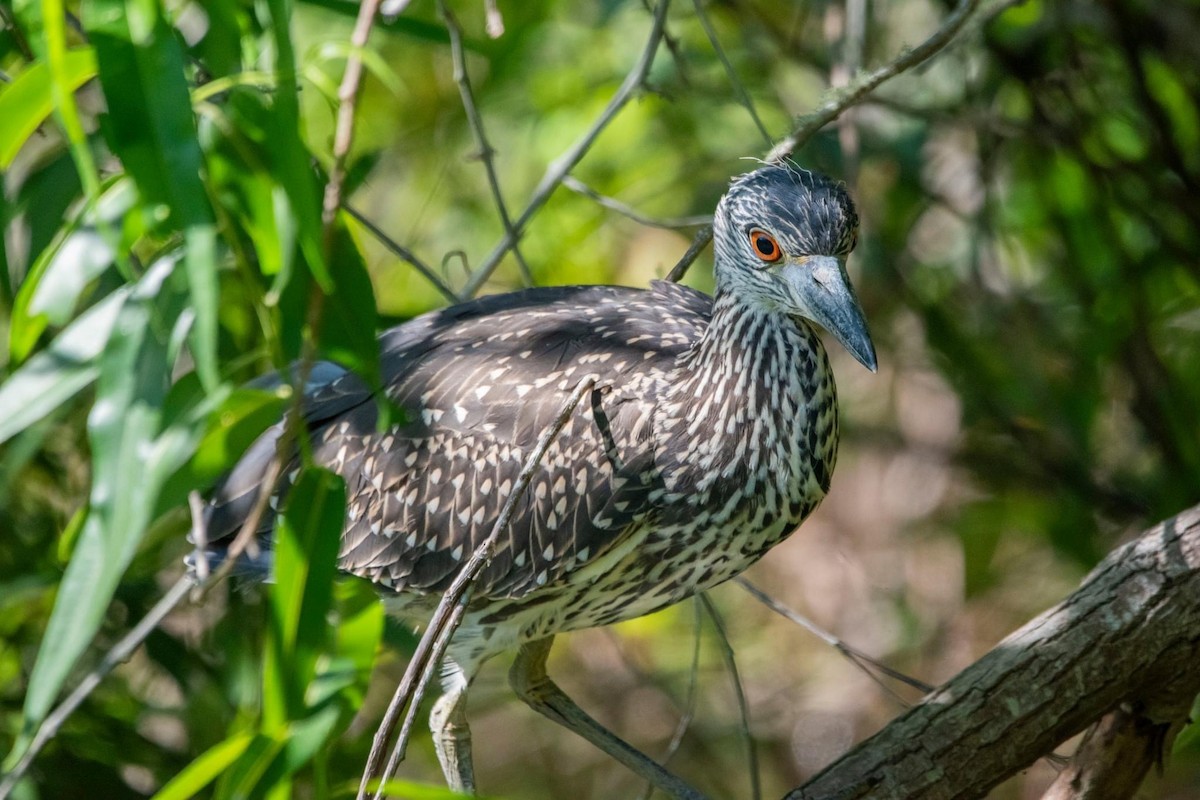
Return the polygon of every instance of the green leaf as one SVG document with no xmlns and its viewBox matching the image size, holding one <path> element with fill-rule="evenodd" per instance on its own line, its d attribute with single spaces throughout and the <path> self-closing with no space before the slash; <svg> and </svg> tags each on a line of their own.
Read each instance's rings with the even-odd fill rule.
<svg viewBox="0 0 1200 800">
<path fill-rule="evenodd" d="M 334 284 L 322 242 L 321 197 L 311 164 L 311 155 L 300 136 L 301 127 L 295 52 L 290 30 L 290 4 L 285 0 L 269 0 L 266 4 L 270 12 L 270 30 L 275 48 L 275 70 L 279 80 L 273 99 L 269 130 L 279 168 L 277 176 L 286 191 L 292 212 L 296 220 L 300 247 L 314 280 L 327 294 L 333 291 Z"/>
<path fill-rule="evenodd" d="M 381 381 L 379 369 L 379 347 L 375 334 L 378 322 L 374 292 L 363 259 L 346 229 L 339 226 L 335 232 L 334 245 L 334 261 L 338 266 L 335 289 L 327 298 L 320 340 L 322 352 L 332 360 L 354 370 L 373 387 L 379 387 Z"/>
<path fill-rule="evenodd" d="M 285 743 L 282 737 L 267 736 L 260 733 L 254 737 L 244 752 L 220 778 L 214 797 L 218 800 L 226 798 L 245 798 L 250 796 L 264 773 L 272 764 Z"/>
<path fill-rule="evenodd" d="M 37 61 L 24 70 L 0 92 L 0 119 L 5 121 L 0 127 L 0 170 L 7 170 L 27 140 L 46 120 L 54 110 L 53 77 L 48 63 Z M 73 92 L 96 74 L 96 57 L 91 47 L 66 50 L 62 60 L 62 84 L 68 91 Z"/>
<path fill-rule="evenodd" d="M 144 202 L 165 204 L 175 225 L 184 231 L 186 252 L 185 263 L 195 320 L 191 338 L 197 370 L 207 389 L 213 390 L 218 382 L 216 354 L 218 318 L 218 288 L 215 226 L 201 174 L 202 160 L 181 47 L 158 2 L 139 2 L 135 0 L 98 0 L 83 5 L 83 20 L 98 57 L 100 78 L 110 111 L 104 129 L 110 146 L 137 183 Z"/>
<path fill-rule="evenodd" d="M 331 602 L 337 554 L 345 518 L 345 485 L 341 478 L 326 469 L 310 468 L 303 471 L 289 493 L 289 500 L 276 528 L 274 563 L 275 580 L 271 594 L 271 633 L 264 664 L 264 726 L 269 731 L 306 716 L 305 691 L 315 676 L 316 662 L 329 636 L 327 617 Z"/>
<path fill-rule="evenodd" d="M 207 750 L 173 778 L 154 795 L 152 800 L 187 800 L 196 796 L 214 780 L 225 772 L 236 760 L 242 756 L 255 738 L 254 734 L 242 733 L 232 736 Z"/>
<path fill-rule="evenodd" d="M 62 582 L 30 679 L 25 701 L 24 736 L 42 721 L 78 658 L 94 636 L 117 585 L 150 522 L 162 485 L 194 451 L 210 406 L 223 400 L 221 387 L 187 410 L 175 409 L 167 416 L 167 388 L 171 364 L 167 357 L 169 332 L 158 323 L 163 316 L 178 316 L 187 287 L 172 269 L 177 260 L 164 258 L 147 272 L 120 306 L 99 363 L 96 397 L 88 422 L 93 459 L 93 475 L 90 508 Z"/>
<path fill-rule="evenodd" d="M 144 461 L 157 430 L 168 377 L 164 343 L 154 337 L 150 323 L 153 301 L 168 273 L 160 268 L 151 280 L 143 280 L 118 310 L 111 337 L 99 363 L 97 397 L 88 421 L 94 460 L 90 511 L 63 579 L 30 680 L 24 708 L 26 734 L 44 718 L 75 663 L 98 629 L 107 605 L 148 521 L 147 494 L 151 491 Z"/>
<path fill-rule="evenodd" d="M 447 788 L 420 784 L 405 780 L 391 779 L 383 787 L 382 795 L 388 797 L 399 797 L 408 800 L 462 800 L 469 796 L 457 793 Z M 359 786 L 358 781 L 344 783 L 333 796 L 337 798 L 349 798 L 356 797 Z M 368 785 L 368 789 L 372 792 L 372 797 L 380 788 L 379 780 L 371 780 Z"/>
<path fill-rule="evenodd" d="M 100 194 L 100 176 L 80 116 L 74 93 L 76 87 L 72 85 L 67 44 L 66 21 L 68 14 L 63 0 L 42 0 L 42 31 L 45 42 L 45 58 L 51 73 L 51 95 L 56 113 L 64 132 L 87 198 L 94 200 Z"/>
<path fill-rule="evenodd" d="M 233 467 L 236 461 L 262 432 L 280 419 L 286 405 L 285 394 L 254 389 L 240 388 L 232 391 L 207 417 L 202 436 L 191 458 L 166 482 L 157 509 L 161 512 L 183 501 L 189 491 L 208 487 L 220 476 Z"/>
<path fill-rule="evenodd" d="M 88 310 L 59 334 L 45 350 L 33 356 L 0 386 L 0 444 L 42 419 L 95 380 L 98 373 L 97 358 L 106 346 L 117 318 L 132 288 L 127 286 L 117 290 Z"/>
<path fill-rule="evenodd" d="M 334 731 L 341 714 L 338 705 L 330 703 L 324 706 L 306 718 L 291 723 L 284 738 L 285 744 L 262 775 L 259 782 L 259 789 L 265 792 L 269 790 L 276 793 L 287 787 L 289 777 L 310 762 Z M 291 796 L 288 791 L 283 797 Z"/>
<path fill-rule="evenodd" d="M 61 325 L 67 323 L 87 285 L 114 263 L 115 254 L 106 237 L 100 234 L 95 225 L 111 224 L 128 214 L 136 201 L 136 191 L 131 181 L 122 176 L 105 189 L 90 212 L 67 222 L 34 263 L 16 296 L 11 324 L 9 348 L 13 360 L 19 362 L 26 359 L 49 323 Z"/>
<path fill-rule="evenodd" d="M 247 86 L 235 86 L 230 89 L 226 102 L 212 113 L 222 115 L 222 123 L 205 127 L 205 143 L 209 174 L 220 202 L 238 219 L 254 246 L 259 269 L 265 276 L 276 276 L 276 287 L 268 294 L 267 305 L 274 305 L 283 286 L 291 279 L 297 251 L 296 226 L 286 192 L 275 175 L 284 169 L 276 160 L 269 131 L 272 112 L 262 92 Z"/>
</svg>

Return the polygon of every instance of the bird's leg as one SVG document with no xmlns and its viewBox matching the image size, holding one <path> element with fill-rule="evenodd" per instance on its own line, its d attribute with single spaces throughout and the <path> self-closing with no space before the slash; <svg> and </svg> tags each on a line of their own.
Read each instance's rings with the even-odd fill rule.
<svg viewBox="0 0 1200 800">
<path fill-rule="evenodd" d="M 553 636 L 522 645 L 510 672 L 510 683 L 519 697 L 536 711 L 580 735 L 670 796 L 690 800 L 703 800 L 704 796 L 650 758 L 606 729 L 581 709 L 548 677 L 545 666 L 553 640 Z"/>
<path fill-rule="evenodd" d="M 474 794 L 475 786 L 471 750 L 471 735 L 465 712 L 469 681 L 461 671 L 447 662 L 446 667 L 450 669 L 443 682 L 444 692 L 435 703 L 430 714 L 430 726 L 437 755 L 449 788 L 457 793 Z"/>
</svg>

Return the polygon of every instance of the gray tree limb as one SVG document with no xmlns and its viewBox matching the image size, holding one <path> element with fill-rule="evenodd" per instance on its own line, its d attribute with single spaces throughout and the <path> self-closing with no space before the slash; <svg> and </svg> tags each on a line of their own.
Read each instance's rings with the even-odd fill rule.
<svg viewBox="0 0 1200 800">
<path fill-rule="evenodd" d="M 1159 524 L 1109 554 L 1073 594 L 1005 639 L 994 649 L 914 707 L 787 796 L 787 800 L 845 800 L 854 799 L 957 800 L 982 797 L 989 789 L 1053 750 L 1057 745 L 1106 716 L 1066 772 L 1055 798 L 1131 797 L 1147 770 L 1159 758 L 1168 735 L 1186 719 L 1192 698 L 1200 691 L 1200 505 Z M 1127 736 L 1144 751 L 1138 776 L 1120 793 L 1086 793 L 1086 782 L 1128 758 Z"/>
</svg>

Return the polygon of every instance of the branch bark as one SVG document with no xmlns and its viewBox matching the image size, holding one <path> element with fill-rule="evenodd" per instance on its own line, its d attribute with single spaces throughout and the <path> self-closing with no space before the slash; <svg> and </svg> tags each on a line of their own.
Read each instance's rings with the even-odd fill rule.
<svg viewBox="0 0 1200 800">
<path fill-rule="evenodd" d="M 1069 785 L 1058 797 L 1129 797 L 1162 749 L 1164 731 L 1174 730 L 1187 716 L 1190 701 L 1200 690 L 1200 510 L 1198 505 L 1154 527 L 1108 555 L 1073 594 L 1023 627 L 919 704 L 787 796 L 787 800 L 847 800 L 851 798 L 937 800 L 976 798 L 1102 717 L 1121 710 L 1132 719 L 1107 718 L 1080 751 L 1071 769 L 1081 776 L 1128 757 L 1109 743 L 1127 738 L 1154 757 L 1144 758 L 1138 779 L 1124 794 L 1084 794 Z"/>
</svg>

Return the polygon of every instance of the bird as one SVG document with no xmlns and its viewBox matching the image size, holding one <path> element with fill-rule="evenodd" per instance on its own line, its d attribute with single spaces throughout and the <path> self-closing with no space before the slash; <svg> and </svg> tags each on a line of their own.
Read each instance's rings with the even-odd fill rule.
<svg viewBox="0 0 1200 800">
<path fill-rule="evenodd" d="M 337 567 L 375 584 L 389 613 L 419 625 L 494 525 L 534 445 L 581 386 L 584 396 L 546 450 L 481 574 L 443 662 L 442 693 L 429 716 L 436 750 L 449 787 L 469 794 L 475 790 L 466 694 L 481 665 L 496 654 L 518 650 L 509 678 L 517 694 L 534 709 L 580 734 L 673 797 L 702 797 L 692 786 L 608 731 L 579 708 L 546 674 L 546 659 L 555 635 L 650 614 L 740 574 L 793 532 L 827 495 L 837 456 L 839 424 L 836 384 L 818 325 L 872 373 L 878 368 L 874 346 L 845 265 L 859 234 L 856 209 L 843 183 L 784 161 L 735 177 L 716 207 L 713 223 L 714 295 L 659 280 L 646 289 L 612 286 L 539 287 L 462 302 L 406 321 L 378 336 L 382 382 L 376 391 L 353 371 L 321 360 L 308 373 L 301 410 L 313 462 L 343 477 L 348 498 Z M 283 435 L 283 422 L 263 433 L 214 491 L 204 513 L 210 555 L 216 559 L 243 524 Z M 270 529 L 301 464 L 294 446 L 261 526 L 263 541 L 250 570 L 270 571 Z M 379 431 L 378 390 L 403 412 L 396 423 Z"/>
</svg>

